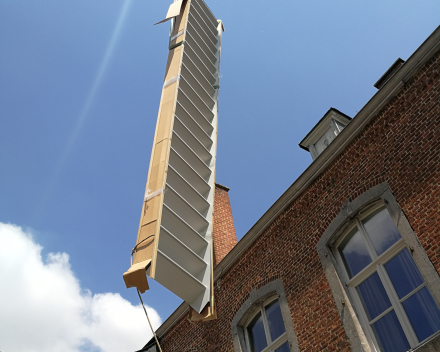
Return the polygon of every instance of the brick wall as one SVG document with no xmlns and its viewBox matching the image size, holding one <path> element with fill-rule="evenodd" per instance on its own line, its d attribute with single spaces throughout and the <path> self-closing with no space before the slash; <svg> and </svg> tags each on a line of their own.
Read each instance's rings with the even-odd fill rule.
<svg viewBox="0 0 440 352">
<path fill-rule="evenodd" d="M 402 90 L 355 139 L 346 149 L 264 232 L 217 283 L 215 290 L 218 319 L 210 322 L 190 323 L 183 317 L 163 338 L 161 344 L 164 352 L 215 351 L 232 352 L 231 320 L 254 288 L 258 288 L 275 279 L 282 280 L 299 346 L 301 351 L 350 351 L 350 346 L 317 253 L 316 244 L 325 229 L 339 212 L 341 206 L 349 197 L 353 199 L 377 184 L 387 182 L 436 269 L 440 273 L 440 85 L 440 56 L 438 52 Z"/>
<path fill-rule="evenodd" d="M 229 188 L 216 183 L 214 201 L 213 228 L 213 240 L 214 262 L 214 266 L 218 264 L 229 252 L 234 247 L 237 242 L 237 239 L 232 214 L 228 192 Z"/>
</svg>

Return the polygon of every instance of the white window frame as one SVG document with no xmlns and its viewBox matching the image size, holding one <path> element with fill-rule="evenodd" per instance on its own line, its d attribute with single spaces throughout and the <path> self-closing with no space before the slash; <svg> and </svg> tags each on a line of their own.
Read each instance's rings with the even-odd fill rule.
<svg viewBox="0 0 440 352">
<path fill-rule="evenodd" d="M 270 335 L 270 332 L 265 307 L 269 305 L 276 300 L 280 304 L 277 296 L 275 295 L 266 300 L 255 307 L 255 311 L 247 320 L 244 327 L 245 329 L 245 336 L 246 346 L 247 352 L 252 352 L 250 340 L 249 333 L 248 329 L 250 324 L 257 314 L 261 313 L 263 319 L 263 323 L 265 334 L 266 340 L 268 344 L 266 348 L 260 352 L 273 352 L 277 349 L 281 347 L 284 343 L 288 342 L 287 331 L 283 320 L 283 324 L 286 331 L 275 340 L 273 342 Z"/>
<path fill-rule="evenodd" d="M 352 219 L 359 215 L 363 215 L 371 206 L 380 202 L 385 205 L 405 244 L 410 248 L 412 257 L 436 303 L 440 308 L 440 275 L 434 266 L 393 193 L 388 184 L 384 182 L 370 188 L 361 193 L 354 199 L 349 198 L 342 205 L 339 212 L 327 226 L 321 235 L 316 247 L 331 292 L 343 326 L 353 351 L 374 352 L 375 348 L 371 338 L 371 331 L 361 320 L 363 309 L 358 308 L 359 304 L 356 304 L 356 295 L 344 284 L 348 281 L 344 266 L 337 260 L 333 250 L 342 235 L 346 234 L 346 229 L 353 225 Z M 415 350 L 419 351 L 440 350 L 440 332 L 431 336 L 429 340 L 419 344 Z"/>
<path fill-rule="evenodd" d="M 261 304 L 266 305 L 276 298 L 279 302 L 284 325 L 286 333 L 286 337 L 289 347 L 289 352 L 300 352 L 298 342 L 293 325 L 292 318 L 286 296 L 281 279 L 276 279 L 260 287 L 252 289 L 249 293 L 248 299 L 238 308 L 231 322 L 231 329 L 234 352 L 248 352 L 249 340 L 246 336 L 247 328 L 254 317 L 261 309 Z M 273 346 L 281 347 L 282 343 L 278 346 L 278 342 L 284 342 L 283 337 L 279 337 L 280 341 L 273 341 Z"/>
<path fill-rule="evenodd" d="M 394 310 L 401 326 L 410 346 L 413 349 L 432 338 L 432 335 L 423 341 L 419 341 L 410 321 L 402 305 L 403 300 L 404 301 L 427 285 L 426 281 L 401 299 L 398 296 L 384 266 L 385 264 L 406 248 L 412 254 L 412 248 L 406 244 L 403 238 L 400 239 L 378 257 L 372 243 L 367 234 L 364 226 L 361 221 L 380 208 L 387 209 L 384 203 L 379 202 L 367 208 L 360 213 L 353 219 L 351 224 L 344 231 L 333 247 L 333 253 L 343 274 L 342 279 L 349 291 L 356 309 L 359 314 L 359 319 L 366 336 L 369 344 L 373 345 L 376 351 L 380 351 L 379 344 L 376 338 L 371 325 L 391 311 Z M 359 231 L 366 244 L 369 253 L 373 261 L 352 278 L 350 278 L 338 248 L 347 235 L 356 228 Z M 389 299 L 392 306 L 370 321 L 367 316 L 360 297 L 356 287 L 369 277 L 377 271 Z"/>
</svg>

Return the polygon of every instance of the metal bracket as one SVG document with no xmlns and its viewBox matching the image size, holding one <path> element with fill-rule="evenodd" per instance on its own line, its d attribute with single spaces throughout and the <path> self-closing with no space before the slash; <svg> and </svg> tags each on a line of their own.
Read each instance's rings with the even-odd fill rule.
<svg viewBox="0 0 440 352">
<path fill-rule="evenodd" d="M 185 43 L 185 41 L 182 41 L 180 42 L 169 46 L 169 50 L 171 50 L 175 48 L 180 46 L 181 45 Z"/>
</svg>

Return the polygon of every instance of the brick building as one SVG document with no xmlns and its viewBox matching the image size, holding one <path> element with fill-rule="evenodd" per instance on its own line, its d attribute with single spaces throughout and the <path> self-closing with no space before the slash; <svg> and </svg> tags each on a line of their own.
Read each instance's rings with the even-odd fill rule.
<svg viewBox="0 0 440 352">
<path fill-rule="evenodd" d="M 214 216 L 215 294 L 218 319 L 212 321 L 192 323 L 188 321 L 188 307 L 184 302 L 159 328 L 157 332 L 163 352 L 211 351 L 228 352 L 275 351 L 279 352 L 294 351 L 440 351 L 440 141 L 440 26 L 406 61 L 398 60 L 376 84 L 378 91 L 353 119 L 331 108 L 299 145 L 312 154 L 313 161 L 303 173 L 267 211 L 237 244 L 227 187 L 216 185 Z M 152 339 L 141 351 L 157 351 Z"/>
</svg>

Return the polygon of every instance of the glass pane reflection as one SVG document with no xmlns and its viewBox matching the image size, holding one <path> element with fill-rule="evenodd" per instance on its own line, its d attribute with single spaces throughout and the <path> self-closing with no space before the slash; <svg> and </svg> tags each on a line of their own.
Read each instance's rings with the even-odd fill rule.
<svg viewBox="0 0 440 352">
<path fill-rule="evenodd" d="M 387 263 L 385 265 L 385 269 L 386 269 L 396 291 L 399 297 L 402 298 L 421 285 L 424 281 L 409 252 L 406 248 Z"/>
<path fill-rule="evenodd" d="M 254 352 L 261 352 L 267 345 L 267 343 L 264 330 L 263 319 L 261 315 L 261 313 L 259 313 L 253 320 L 250 325 L 248 329 L 250 344 L 251 342 L 251 350 Z"/>
<path fill-rule="evenodd" d="M 290 352 L 290 350 L 288 342 L 287 342 L 284 344 L 279 348 L 274 351 L 276 352 Z"/>
<path fill-rule="evenodd" d="M 386 209 L 383 209 L 377 213 L 373 214 L 362 221 L 367 232 L 373 244 L 378 255 L 380 255 L 384 252 L 396 242 L 401 238 L 400 234 L 398 230 Z"/>
<path fill-rule="evenodd" d="M 271 339 L 273 341 L 277 339 L 281 335 L 285 332 L 285 328 L 278 300 L 276 300 L 272 303 L 266 307 L 266 312 L 269 328 Z"/>
<path fill-rule="evenodd" d="M 428 288 L 424 287 L 409 298 L 403 302 L 403 306 L 410 320 L 419 340 L 422 341 L 440 330 L 440 311 L 431 294 Z"/>
<path fill-rule="evenodd" d="M 373 329 L 377 339 L 380 343 L 381 351 L 386 352 L 405 352 L 409 350 L 410 346 L 401 327 L 396 315 L 394 311 L 391 311 L 383 317 L 373 324 Z"/>
<path fill-rule="evenodd" d="M 363 282 L 357 288 L 365 309 L 370 320 L 372 320 L 391 306 L 391 303 L 388 297 L 377 272 L 376 272 Z"/>
<path fill-rule="evenodd" d="M 344 240 L 339 248 L 351 278 L 354 276 L 367 266 L 372 261 L 367 249 L 366 245 L 360 233 L 357 229 L 354 229 Z"/>
</svg>

